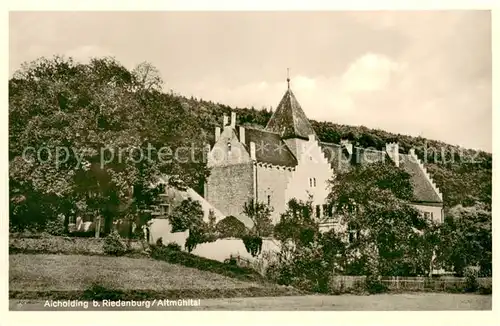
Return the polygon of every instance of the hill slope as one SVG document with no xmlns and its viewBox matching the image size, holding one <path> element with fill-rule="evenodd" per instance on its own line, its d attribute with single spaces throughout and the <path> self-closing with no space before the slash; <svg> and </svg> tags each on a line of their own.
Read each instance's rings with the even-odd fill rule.
<svg viewBox="0 0 500 326">
<path fill-rule="evenodd" d="M 291 295 L 300 293 L 289 289 L 256 281 L 245 281 L 211 272 L 147 258 L 114 257 L 93 255 L 17 254 L 9 255 L 9 286 L 10 298 L 25 299 L 72 299 L 85 300 L 104 297 L 122 300 L 164 298 L 174 299 L 181 298 L 237 297 L 246 296 Z"/>
<path fill-rule="evenodd" d="M 376 129 L 372 129 L 362 126 L 352 126 L 336 124 L 331 122 L 322 122 L 311 120 L 314 129 L 321 141 L 339 143 L 341 139 L 348 139 L 355 144 L 362 147 L 370 147 L 382 150 L 386 142 L 398 142 L 402 153 L 408 153 L 410 148 L 414 148 L 418 156 L 423 160 L 437 185 L 443 193 L 445 209 L 456 205 L 471 206 L 479 202 L 491 208 L 492 176 L 492 154 L 487 152 L 463 148 L 435 140 L 392 133 Z M 214 142 L 214 127 L 222 125 L 222 118 L 224 114 L 229 115 L 231 111 L 237 111 L 237 124 L 247 125 L 263 129 L 273 113 L 268 109 L 257 110 L 253 108 L 232 108 L 223 104 L 170 94 L 180 101 L 185 108 L 192 112 L 197 125 L 192 127 L 202 129 L 207 141 Z"/>
</svg>

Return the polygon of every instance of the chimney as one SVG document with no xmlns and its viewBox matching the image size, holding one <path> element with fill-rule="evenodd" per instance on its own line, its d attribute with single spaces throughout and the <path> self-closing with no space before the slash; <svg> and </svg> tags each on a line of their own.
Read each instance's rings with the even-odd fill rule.
<svg viewBox="0 0 500 326">
<path fill-rule="evenodd" d="M 255 144 L 254 142 L 250 142 L 250 156 L 252 160 L 256 160 L 256 149 Z"/>
<path fill-rule="evenodd" d="M 386 151 L 388 155 L 397 167 L 399 167 L 399 148 L 398 143 L 387 143 L 386 146 Z"/>
<path fill-rule="evenodd" d="M 217 142 L 219 140 L 221 132 L 221 128 L 220 127 L 216 127 L 215 130 L 215 142 Z"/>
<path fill-rule="evenodd" d="M 240 142 L 244 144 L 245 144 L 245 128 L 241 126 L 239 128 L 239 134 Z"/>
<path fill-rule="evenodd" d="M 234 128 L 235 128 L 236 124 L 236 112 L 231 112 L 231 127 Z"/>
<path fill-rule="evenodd" d="M 229 123 L 228 116 L 224 114 L 223 119 L 223 128 Z"/>
</svg>

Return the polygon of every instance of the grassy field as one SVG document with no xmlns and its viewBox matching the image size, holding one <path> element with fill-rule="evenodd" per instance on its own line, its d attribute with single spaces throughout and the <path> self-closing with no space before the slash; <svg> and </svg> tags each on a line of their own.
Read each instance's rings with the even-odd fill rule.
<svg viewBox="0 0 500 326">
<path fill-rule="evenodd" d="M 82 296 L 84 291 L 88 291 L 97 285 L 107 289 L 115 289 L 121 291 L 119 295 L 130 298 L 131 292 L 143 297 L 162 296 L 167 295 L 171 297 L 182 297 L 186 295 L 208 297 L 222 297 L 268 295 L 278 295 L 287 290 L 258 282 L 243 281 L 218 274 L 147 258 L 114 257 L 100 256 L 37 254 L 16 254 L 9 257 L 9 290 L 11 298 L 27 298 L 31 299 L 42 298 L 76 299 Z"/>
</svg>

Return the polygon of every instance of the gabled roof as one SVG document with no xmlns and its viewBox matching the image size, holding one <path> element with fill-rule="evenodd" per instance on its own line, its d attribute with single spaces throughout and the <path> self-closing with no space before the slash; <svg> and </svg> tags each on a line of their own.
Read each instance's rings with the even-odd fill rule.
<svg viewBox="0 0 500 326">
<path fill-rule="evenodd" d="M 279 134 L 283 138 L 301 138 L 308 139 L 308 136 L 315 133 L 308 119 L 290 88 L 289 88 L 284 95 L 279 104 L 276 110 L 273 114 L 266 127 L 266 130 Z"/>
<path fill-rule="evenodd" d="M 422 170 L 416 161 L 410 155 L 406 154 L 400 154 L 400 165 L 404 170 L 410 174 L 412 183 L 413 184 L 415 201 L 423 203 L 442 203 L 442 201 L 430 183 Z"/>
<path fill-rule="evenodd" d="M 320 145 L 333 170 L 343 172 L 347 171 L 350 167 L 356 164 L 368 164 L 383 161 L 392 162 L 385 151 L 374 150 L 357 147 L 353 147 L 352 154 L 350 158 L 341 145 L 321 142 Z M 424 172 L 409 154 L 400 154 L 399 166 L 410 175 L 413 188 L 414 203 L 443 203 L 427 178 Z"/>
<path fill-rule="evenodd" d="M 295 167 L 297 164 L 297 160 L 286 144 L 281 138 L 279 134 L 263 130 L 245 127 L 245 145 L 250 153 L 250 142 L 254 142 L 256 147 L 256 158 L 257 162 L 267 163 L 275 165 L 290 167 Z"/>
</svg>

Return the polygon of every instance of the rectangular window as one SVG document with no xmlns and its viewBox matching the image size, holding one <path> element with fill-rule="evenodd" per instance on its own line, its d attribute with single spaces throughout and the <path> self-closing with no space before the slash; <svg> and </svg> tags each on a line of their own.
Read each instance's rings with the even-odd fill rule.
<svg viewBox="0 0 500 326">
<path fill-rule="evenodd" d="M 270 206 L 271 198 L 271 197 L 269 194 L 267 197 L 267 205 Z"/>
<path fill-rule="evenodd" d="M 313 178 L 313 187 L 316 187 L 316 178 Z"/>
<path fill-rule="evenodd" d="M 321 207 L 320 205 L 316 205 L 316 217 L 319 218 L 321 217 Z"/>
</svg>

